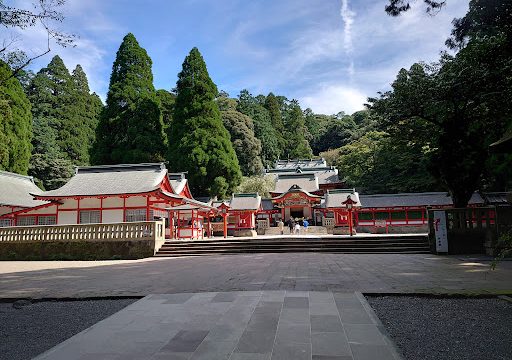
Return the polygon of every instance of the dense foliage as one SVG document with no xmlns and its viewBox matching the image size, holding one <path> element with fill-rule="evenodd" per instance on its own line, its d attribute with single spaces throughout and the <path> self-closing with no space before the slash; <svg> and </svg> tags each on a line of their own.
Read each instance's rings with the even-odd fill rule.
<svg viewBox="0 0 512 360">
<path fill-rule="evenodd" d="M 0 170 L 4 170 L 23 174 L 27 174 L 31 152 L 32 124 L 32 115 L 30 111 L 31 107 L 30 103 L 26 96 L 20 83 L 15 77 L 11 77 L 11 71 L 8 65 L 0 60 L 0 78 L 6 79 L 0 85 Z"/>
<path fill-rule="evenodd" d="M 268 198 L 270 197 L 270 192 L 274 190 L 275 184 L 275 178 L 271 175 L 261 175 L 257 176 L 243 177 L 241 182 L 236 191 L 239 193 L 258 193 L 260 196 Z"/>
<path fill-rule="evenodd" d="M 261 174 L 263 170 L 263 166 L 260 155 L 262 150 L 260 140 L 255 137 L 254 130 L 254 125 L 252 119 L 245 115 L 234 110 L 221 111 L 222 120 L 231 137 L 231 141 L 239 162 L 241 170 L 244 175 L 254 175 Z"/>
<path fill-rule="evenodd" d="M 312 157 L 312 150 L 306 138 L 307 129 L 305 125 L 304 115 L 297 100 L 292 100 L 287 106 L 288 110 L 285 117 L 285 131 L 284 133 L 286 148 L 283 154 L 286 157 L 292 159 L 303 159 Z"/>
<path fill-rule="evenodd" d="M 165 135 L 160 100 L 154 88 L 152 70 L 152 62 L 146 51 L 139 44 L 133 34 L 129 33 L 125 36 L 114 61 L 106 103 L 101 116 L 97 131 L 96 143 L 92 152 L 92 159 L 95 164 L 132 163 L 162 161 L 164 157 L 167 140 Z"/>
<path fill-rule="evenodd" d="M 101 99 L 95 94 L 90 94 L 87 77 L 79 64 L 71 75 L 60 57 L 55 56 L 49 64 L 35 75 L 28 84 L 27 93 L 32 105 L 34 136 L 32 141 L 33 147 L 33 152 L 30 170 L 30 174 L 40 181 L 46 189 L 51 189 L 62 185 L 72 172 L 72 165 L 86 165 L 90 163 L 89 153 L 95 137 L 95 132 L 102 107 Z"/>
<path fill-rule="evenodd" d="M 241 180 L 241 173 L 239 163 L 232 145 L 229 134 L 223 124 L 219 108 L 215 99 L 218 93 L 217 88 L 209 76 L 204 60 L 197 48 L 193 48 L 183 62 L 182 70 L 178 75 L 177 94 L 172 124 L 169 129 L 169 145 L 168 158 L 171 168 L 176 171 L 188 171 L 188 177 L 192 191 L 196 196 L 213 195 L 224 197 L 231 193 Z"/>
<path fill-rule="evenodd" d="M 450 191 L 455 207 L 465 207 L 473 192 L 483 186 L 497 191 L 495 179 L 508 179 L 498 185 L 509 187 L 512 174 L 509 166 L 496 166 L 496 156 L 490 154 L 489 145 L 501 137 L 511 120 L 512 100 L 512 54 L 510 26 L 499 26 L 512 23 L 512 4 L 500 2 L 501 7 L 494 6 L 499 2 L 472 0 L 468 14 L 464 18 L 454 21 L 454 30 L 448 43 L 461 48 L 455 56 L 443 54 L 440 60 L 433 64 L 414 64 L 409 70 L 401 69 L 391 90 L 370 101 L 373 109 L 385 119 L 386 129 L 396 141 L 418 144 L 428 149 L 428 167 L 433 176 Z M 512 163 L 510 156 L 503 155 L 500 163 Z"/>
<path fill-rule="evenodd" d="M 255 136 L 261 141 L 262 149 L 261 158 L 265 167 L 271 166 L 280 156 L 283 150 L 279 140 L 281 136 L 278 132 L 272 125 L 271 117 L 269 111 L 254 97 L 250 94 L 248 90 L 242 90 L 239 95 L 238 99 L 237 110 L 253 119 Z"/>
</svg>

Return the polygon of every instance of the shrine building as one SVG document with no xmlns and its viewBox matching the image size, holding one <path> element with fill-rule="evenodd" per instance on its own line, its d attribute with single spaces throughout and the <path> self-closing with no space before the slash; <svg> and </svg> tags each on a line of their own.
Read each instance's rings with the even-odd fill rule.
<svg viewBox="0 0 512 360">
<path fill-rule="evenodd" d="M 311 226 L 325 227 L 332 233 L 343 234 L 350 224 L 359 232 L 428 232 L 428 209 L 441 209 L 454 207 L 451 198 L 447 192 L 436 192 L 364 195 L 344 186 L 335 167 L 327 165 L 325 159 L 307 159 L 303 160 L 277 160 L 273 168 L 265 170 L 265 176 L 272 177 L 274 185 L 269 198 L 263 198 L 257 193 L 233 194 L 229 199 L 193 199 L 185 173 L 169 173 L 164 163 L 130 164 L 77 167 L 74 176 L 59 189 L 43 191 L 38 188 L 31 177 L 0 171 L 0 227 L 121 223 L 153 221 L 165 221 L 165 237 L 198 239 L 215 235 L 253 236 L 277 225 L 279 221 L 308 219 Z M 510 193 L 479 193 L 475 192 L 469 202 L 468 207 L 486 206 L 510 206 Z"/>
<path fill-rule="evenodd" d="M 18 197 L 23 201 L 2 200 L 15 211 L 2 214 L 0 220 L 13 226 L 92 224 L 152 221 L 156 219 L 166 219 L 166 237 L 173 237 L 180 225 L 188 229 L 183 231 L 184 237 L 198 237 L 197 231 L 207 213 L 214 208 L 192 198 L 185 173 L 168 173 L 164 163 L 150 163 L 146 164 L 130 164 L 77 167 L 74 176 L 60 188 L 48 191 L 42 191 L 28 178 L 10 174 L 0 176 L 0 181 L 10 181 L 8 189 L 24 194 Z M 2 196 L 7 197 L 11 191 L 2 191 Z M 177 218 L 180 224 L 172 224 Z"/>
</svg>

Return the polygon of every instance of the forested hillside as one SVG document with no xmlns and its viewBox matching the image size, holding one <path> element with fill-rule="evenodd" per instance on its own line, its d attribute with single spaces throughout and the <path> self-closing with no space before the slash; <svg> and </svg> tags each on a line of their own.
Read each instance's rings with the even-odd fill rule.
<svg viewBox="0 0 512 360">
<path fill-rule="evenodd" d="M 12 70 L 8 64 L 0 61 L 0 169 L 34 176 L 42 188 L 53 189 L 65 183 L 73 173 L 73 166 L 80 165 L 168 161 L 170 171 L 187 171 L 193 193 L 197 196 L 212 195 L 227 196 L 238 189 L 266 189 L 269 182 L 260 175 L 279 158 L 306 158 L 321 156 L 338 168 L 341 181 L 365 193 L 383 193 L 449 190 L 457 206 L 464 206 L 472 192 L 478 189 L 502 191 L 512 188 L 512 155 L 493 153 L 488 146 L 500 138 L 512 124 L 512 61 L 509 2 L 493 0 L 490 5 L 473 0 L 465 17 L 454 21 L 452 35 L 447 42 L 454 54 L 442 53 L 438 61 L 431 64 L 420 63 L 399 71 L 389 91 L 368 100 L 367 108 L 352 114 L 316 114 L 296 101 L 279 94 L 252 94 L 246 89 L 231 95 L 218 88 L 208 72 L 206 63 L 198 49 L 194 47 L 184 60 L 177 84 L 168 84 L 168 90 L 154 88 L 151 57 L 130 32 L 122 41 L 113 64 L 106 104 L 89 89 L 87 76 L 80 65 L 70 72 L 60 57 L 55 56 L 47 66 L 36 72 Z"/>
</svg>

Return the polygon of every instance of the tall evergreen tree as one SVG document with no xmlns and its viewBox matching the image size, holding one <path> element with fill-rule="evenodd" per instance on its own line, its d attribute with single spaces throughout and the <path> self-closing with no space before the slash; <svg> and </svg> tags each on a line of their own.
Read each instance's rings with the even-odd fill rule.
<svg viewBox="0 0 512 360">
<path fill-rule="evenodd" d="M 156 90 L 156 92 L 160 102 L 160 106 L 164 128 L 165 132 L 167 132 L 172 123 L 173 114 L 174 112 L 175 98 L 176 98 L 175 94 L 163 89 Z"/>
<path fill-rule="evenodd" d="M 292 100 L 290 104 L 290 108 L 287 115 L 286 124 L 285 138 L 287 145 L 287 150 L 285 154 L 288 158 L 308 158 L 312 157 L 312 151 L 308 141 L 306 139 L 305 135 L 307 130 L 305 124 L 305 119 L 299 104 L 297 100 Z"/>
<path fill-rule="evenodd" d="M 88 80 L 85 73 L 80 65 L 77 65 L 72 74 L 72 79 L 74 87 L 73 90 L 71 107 L 73 108 L 73 112 L 74 118 L 67 125 L 75 125 L 74 132 L 77 136 L 72 136 L 68 139 L 66 147 L 73 149 L 73 153 L 76 154 L 74 159 L 70 157 L 76 163 L 82 165 L 86 165 L 90 164 L 90 152 L 95 139 L 95 134 L 103 104 L 100 99 L 95 93 L 91 94 L 89 89 Z"/>
<path fill-rule="evenodd" d="M 265 107 L 269 112 L 273 128 L 274 127 L 280 134 L 284 131 L 284 127 L 281 113 L 280 109 L 280 105 L 276 97 L 273 93 L 269 93 L 265 100 Z"/>
<path fill-rule="evenodd" d="M 55 56 L 47 66 L 39 71 L 31 80 L 27 88 L 29 98 L 33 105 L 32 112 L 34 117 L 33 124 L 34 128 L 33 153 L 30 169 L 30 174 L 37 178 L 47 190 L 60 185 L 70 176 L 73 165 L 88 165 L 90 148 L 94 140 L 95 130 L 102 105 L 101 101 L 96 94 L 90 94 L 87 77 L 79 64 L 71 75 L 60 57 Z M 55 182 L 55 178 L 63 180 Z M 58 162 L 59 166 L 55 167 Z"/>
<path fill-rule="evenodd" d="M 7 64 L 0 60 L 0 78 L 7 79 L 0 84 L 0 169 L 23 174 L 27 174 L 31 150 L 32 124 L 31 106 L 18 79 L 11 76 L 11 70 Z"/>
<path fill-rule="evenodd" d="M 278 136 L 277 139 L 280 149 L 280 155 L 282 156 L 285 152 L 286 146 L 286 142 L 283 135 L 284 133 L 284 126 L 279 102 L 277 98 L 273 93 L 269 93 L 265 100 L 264 106 L 268 110 L 273 128 L 276 130 Z"/>
<path fill-rule="evenodd" d="M 215 99 L 218 93 L 217 88 L 209 76 L 205 63 L 198 49 L 193 48 L 183 62 L 182 71 L 178 74 L 177 93 L 173 123 L 169 130 L 170 141 L 168 159 L 173 169 L 183 171 L 189 171 L 188 177 L 190 181 L 192 191 L 198 195 L 217 195 L 223 197 L 229 194 L 240 183 L 241 175 L 239 164 L 228 133 L 222 122 L 219 109 Z"/>
<path fill-rule="evenodd" d="M 103 110 L 97 130 L 96 141 L 92 151 L 92 161 L 97 164 L 128 163 L 158 161 L 163 160 L 167 140 L 165 135 L 160 106 L 160 102 L 153 85 L 152 62 L 145 49 L 140 46 L 133 34 L 129 33 L 124 38 L 116 55 L 110 80 L 109 90 L 107 95 L 106 106 Z"/>
<path fill-rule="evenodd" d="M 224 125 L 231 135 L 231 140 L 239 162 L 243 175 L 248 176 L 261 174 L 263 170 L 263 166 L 260 155 L 261 153 L 261 141 L 255 137 L 254 131 L 254 127 L 252 119 L 242 113 L 232 110 L 221 111 L 221 114 Z"/>
<path fill-rule="evenodd" d="M 38 123 L 43 122 L 56 131 L 55 138 L 57 144 L 60 150 L 63 154 L 63 158 L 66 158 L 77 164 L 86 164 L 88 159 L 87 151 L 81 151 L 81 147 L 86 146 L 90 140 L 83 134 L 85 129 L 88 125 L 84 118 L 80 116 L 79 110 L 85 100 L 79 98 L 79 91 L 75 89 L 76 85 L 74 80 L 60 57 L 55 56 L 51 61 L 46 68 L 41 69 L 31 82 L 28 89 L 29 98 L 33 104 L 32 112 L 34 116 L 34 123 Z"/>
</svg>

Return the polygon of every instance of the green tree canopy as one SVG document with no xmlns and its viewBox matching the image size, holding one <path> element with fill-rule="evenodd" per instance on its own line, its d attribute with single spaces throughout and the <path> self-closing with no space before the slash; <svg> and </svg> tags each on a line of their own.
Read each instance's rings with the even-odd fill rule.
<svg viewBox="0 0 512 360">
<path fill-rule="evenodd" d="M 222 122 L 219 108 L 215 100 L 218 93 L 217 88 L 209 76 L 204 60 L 197 48 L 193 48 L 183 62 L 182 71 L 178 74 L 177 93 L 173 123 L 169 130 L 170 140 L 168 158 L 172 170 L 187 171 L 192 192 L 197 195 L 216 195 L 224 198 L 240 183 L 241 177 L 240 167 L 228 133 Z"/>
<path fill-rule="evenodd" d="M 0 169 L 22 174 L 26 174 L 28 170 L 31 151 L 32 125 L 31 105 L 24 92 L 20 83 L 12 74 L 11 70 L 7 64 L 0 60 L 0 78 L 5 80 L 0 85 Z"/>
<path fill-rule="evenodd" d="M 279 143 L 279 139 L 281 136 L 272 125 L 270 115 L 267 109 L 255 98 L 250 94 L 248 90 L 242 90 L 239 95 L 237 110 L 238 111 L 248 116 L 253 120 L 254 126 L 254 131 L 257 138 L 261 141 L 262 147 L 261 157 L 264 166 L 272 166 L 275 161 L 281 156 L 281 148 Z"/>
<path fill-rule="evenodd" d="M 270 192 L 274 190 L 275 184 L 275 178 L 271 175 L 256 175 L 258 176 L 243 177 L 240 184 L 236 190 L 239 193 L 258 193 L 260 196 L 268 198 L 270 197 Z"/>
<path fill-rule="evenodd" d="M 153 85 L 152 62 L 145 49 L 140 46 L 133 34 L 129 33 L 124 37 L 117 54 L 113 65 L 106 105 L 101 115 L 96 135 L 96 142 L 93 148 L 92 155 L 93 162 L 97 164 L 130 163 L 159 161 L 163 160 L 167 141 L 164 129 L 159 99 Z"/>
<path fill-rule="evenodd" d="M 288 109 L 285 124 L 285 129 L 286 151 L 284 155 L 291 159 L 306 158 L 312 157 L 312 151 L 308 141 L 306 138 L 307 131 L 304 115 L 297 100 L 292 100 Z"/>
<path fill-rule="evenodd" d="M 90 154 L 92 146 L 95 140 L 95 134 L 101 112 L 104 107 L 98 95 L 94 93 L 90 93 L 87 76 L 80 65 L 77 65 L 72 74 L 72 79 L 74 86 L 70 107 L 74 116 L 70 120 L 65 127 L 68 131 L 68 137 L 65 133 L 59 136 L 68 138 L 63 140 L 63 149 L 68 153 L 71 160 L 75 163 L 81 165 L 90 165 Z"/>
<path fill-rule="evenodd" d="M 435 177 L 450 191 L 455 206 L 460 207 L 466 206 L 473 192 L 480 187 L 482 178 L 485 174 L 485 165 L 489 158 L 488 145 L 497 139 L 504 131 L 510 112 L 512 62 L 510 58 L 498 56 L 502 40 L 498 38 L 490 41 L 472 41 L 454 57 L 445 54 L 439 63 L 432 66 L 415 64 L 408 70 L 402 69 L 392 86 L 393 90 L 384 94 L 378 99 L 370 99 L 375 110 L 386 118 L 388 130 L 394 138 L 424 143 L 432 150 L 432 154 L 430 168 Z"/>
<path fill-rule="evenodd" d="M 163 89 L 156 90 L 157 98 L 159 98 L 161 111 L 162 115 L 163 125 L 164 123 L 164 129 L 168 130 L 166 129 L 172 124 L 172 120 L 174 111 L 175 100 L 176 98 L 175 94 Z"/>
<path fill-rule="evenodd" d="M 263 170 L 263 166 L 260 155 L 262 149 L 260 140 L 255 137 L 254 131 L 254 127 L 252 119 L 242 113 L 232 110 L 221 111 L 221 114 L 224 125 L 231 135 L 231 140 L 239 162 L 242 174 L 246 176 L 261 174 Z"/>
<path fill-rule="evenodd" d="M 47 66 L 39 71 L 29 84 L 28 91 L 29 98 L 33 105 L 32 112 L 34 116 L 34 126 L 49 126 L 55 132 L 55 140 L 63 157 L 78 165 L 84 165 L 89 164 L 89 151 L 94 139 L 94 134 L 102 104 L 98 96 L 90 93 L 87 77 L 79 64 L 71 75 L 60 57 L 55 56 Z M 36 137 L 35 142 L 40 142 Z"/>
<path fill-rule="evenodd" d="M 54 179 L 66 179 L 71 173 L 72 165 L 86 165 L 90 163 L 89 153 L 95 137 L 95 131 L 100 113 L 103 106 L 98 96 L 90 93 L 87 76 L 79 64 L 71 75 L 60 57 L 55 56 L 47 66 L 39 71 L 31 80 L 27 89 L 28 96 L 33 105 L 32 109 L 34 134 L 33 141 L 33 154 L 30 169 L 30 174 L 37 178 L 47 190 L 59 185 L 63 181 L 54 181 Z M 57 164 L 56 169 L 52 169 L 52 166 Z"/>
<path fill-rule="evenodd" d="M 356 125 L 351 116 L 343 116 L 340 120 L 331 116 L 331 120 L 327 125 L 325 129 L 317 134 L 317 137 L 311 141 L 312 145 L 311 145 L 313 153 L 318 154 L 329 149 L 334 149 L 345 145 L 351 141 L 355 137 L 356 131 Z"/>
</svg>

